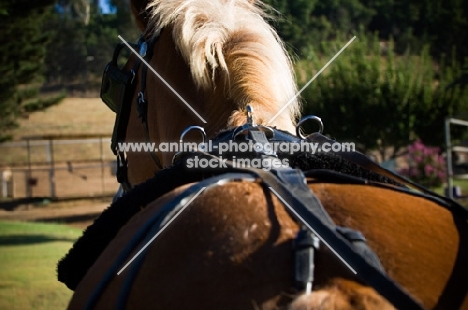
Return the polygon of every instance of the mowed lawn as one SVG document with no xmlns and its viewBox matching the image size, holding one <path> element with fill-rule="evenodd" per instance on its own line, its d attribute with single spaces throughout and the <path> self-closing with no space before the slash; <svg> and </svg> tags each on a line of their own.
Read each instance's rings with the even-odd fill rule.
<svg viewBox="0 0 468 310">
<path fill-rule="evenodd" d="M 63 284 L 58 282 L 56 274 L 57 261 L 66 254 L 74 242 L 81 234 L 82 230 L 64 225 L 16 222 L 8 222 L 0 221 L 0 309 L 31 309 L 38 310 L 65 309 L 73 293 Z"/>
</svg>

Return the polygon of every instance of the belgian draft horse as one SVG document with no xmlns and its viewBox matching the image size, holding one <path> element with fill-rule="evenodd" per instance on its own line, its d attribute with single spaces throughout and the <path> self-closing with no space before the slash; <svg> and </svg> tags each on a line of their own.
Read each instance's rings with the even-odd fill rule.
<svg viewBox="0 0 468 310">
<path fill-rule="evenodd" d="M 99 294 L 95 309 L 394 309 L 391 304 L 349 271 L 325 246 L 321 246 L 316 256 L 315 280 L 312 294 L 294 293 L 292 280 L 293 260 L 291 254 L 293 239 L 299 228 L 279 200 L 256 182 L 238 181 L 211 187 L 198 196 L 145 250 L 145 256 L 136 270 L 130 265 L 121 275 L 115 275 Z M 134 0 L 131 5 L 138 23 L 148 40 L 163 28 L 160 36 L 152 46 L 151 66 L 173 86 L 208 123 L 203 124 L 158 78 L 148 71 L 145 94 L 148 101 L 148 115 L 149 139 L 153 142 L 177 141 L 184 128 L 195 124 L 205 126 L 209 138 L 222 129 L 238 126 L 246 123 L 245 108 L 247 104 L 253 106 L 257 123 L 274 126 L 292 132 L 300 104 L 296 101 L 270 125 L 268 121 L 295 95 L 296 89 L 290 61 L 277 34 L 265 23 L 260 2 L 244 0 L 156 0 L 149 2 Z M 390 189 L 360 184 L 334 184 L 309 180 L 309 186 L 336 224 L 359 230 L 366 236 L 368 244 L 378 256 L 387 274 L 427 309 L 468 309 L 467 287 L 468 235 L 466 219 L 430 200 Z M 147 205 L 123 226 L 76 287 L 69 309 L 83 309 L 111 264 L 146 221 L 190 185 L 186 185 L 170 192 Z M 150 155 L 143 153 L 129 153 L 128 158 L 129 182 L 135 185 L 153 176 L 157 168 Z M 134 97 L 126 137 L 127 141 L 145 141 L 146 133 L 133 103 L 138 98 Z M 164 166 L 171 165 L 172 154 L 157 153 Z M 124 284 L 132 272 L 134 277 L 130 286 Z M 141 87 L 140 73 L 137 72 L 137 90 Z M 131 68 L 136 59 L 132 56 L 126 69 Z M 135 246 L 132 256 L 142 247 L 141 243 Z"/>
</svg>

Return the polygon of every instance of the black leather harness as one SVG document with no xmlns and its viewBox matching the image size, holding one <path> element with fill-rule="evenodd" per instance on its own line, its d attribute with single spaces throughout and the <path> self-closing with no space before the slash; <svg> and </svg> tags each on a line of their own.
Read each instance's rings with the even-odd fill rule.
<svg viewBox="0 0 468 310">
<path fill-rule="evenodd" d="M 148 219 L 144 225 L 127 245 L 110 268 L 88 301 L 86 309 L 92 309 L 103 290 L 122 266 L 137 245 L 150 239 L 162 226 L 170 214 L 174 214 L 186 199 L 192 197 L 203 187 L 214 186 L 219 183 L 240 180 L 257 180 L 264 186 L 270 189 L 287 208 L 290 213 L 302 226 L 295 243 L 297 253 L 295 279 L 298 289 L 306 289 L 313 279 L 313 252 L 316 247 L 316 237 L 338 255 L 349 268 L 359 277 L 399 309 L 423 309 L 421 305 L 386 275 L 374 253 L 363 243 L 364 237 L 358 232 L 336 226 L 326 212 L 318 199 L 306 184 L 306 176 L 312 176 L 319 179 L 344 179 L 350 183 L 355 182 L 369 184 L 368 181 L 327 171 L 314 170 L 305 174 L 297 169 L 274 169 L 267 171 L 260 169 L 235 167 L 231 162 L 227 162 L 231 173 L 218 175 L 193 185 L 178 197 L 169 203 L 152 218 Z M 101 93 L 101 99 L 117 114 L 113 133 L 111 148 L 117 158 L 118 166 L 117 177 L 119 182 L 129 190 L 126 156 L 118 147 L 118 142 L 124 142 L 131 108 L 127 101 L 131 102 L 135 91 L 135 76 L 142 62 L 137 60 L 132 70 L 127 74 L 117 67 L 117 58 L 123 45 L 119 44 L 114 52 L 114 56 L 104 72 Z M 468 213 L 465 209 L 453 201 L 438 195 L 406 179 L 380 167 L 365 156 L 356 152 L 339 152 L 335 154 L 367 169 L 383 175 L 401 184 L 417 189 L 419 193 L 402 188 L 388 187 L 396 190 L 403 191 L 429 199 L 449 209 L 466 217 Z M 232 131 L 220 134 L 217 138 L 217 143 L 228 141 L 234 139 L 244 138 L 265 144 L 271 141 L 286 141 L 297 143 L 303 139 L 271 128 L 247 124 Z M 137 110 L 146 131 L 147 142 L 149 142 L 149 132 L 147 122 L 147 102 L 144 98 L 147 70 L 144 64 L 141 70 L 141 89 L 138 94 Z M 131 267 L 121 293 L 119 304 L 124 306 L 137 271 L 145 257 L 143 253 Z M 307 141 L 320 143 L 335 142 L 316 133 L 307 137 Z M 277 157 L 278 154 L 254 153 L 249 156 L 270 157 Z M 208 158 L 215 158 L 214 154 L 199 152 L 196 155 Z M 159 168 L 162 167 L 157 156 L 151 152 L 153 159 Z M 192 154 L 178 154 L 178 159 L 182 160 Z M 145 41 L 140 40 L 137 46 L 140 50 Z M 145 59 L 150 59 L 152 54 L 145 54 Z M 375 183 L 374 186 L 388 186 Z M 353 245 L 353 241 L 359 245 Z"/>
<path fill-rule="evenodd" d="M 128 73 L 118 67 L 118 57 L 125 43 L 121 43 L 116 46 L 114 51 L 112 60 L 108 63 L 104 71 L 102 80 L 100 96 L 103 101 L 116 115 L 112 137 L 111 146 L 111 150 L 117 158 L 117 170 L 116 175 L 118 181 L 127 192 L 131 187 L 128 181 L 127 162 L 125 152 L 119 149 L 119 143 L 125 142 L 126 135 L 131 109 L 131 103 L 136 90 L 136 76 L 141 66 L 141 78 L 140 82 L 141 88 L 137 96 L 136 106 L 138 115 L 145 129 L 146 142 L 150 142 L 149 132 L 147 120 L 147 110 L 148 106 L 145 98 L 147 71 L 147 66 L 143 64 L 140 58 L 137 58 L 133 67 Z M 127 43 L 133 48 L 138 49 L 140 55 L 147 62 L 152 58 L 153 50 L 153 45 L 159 36 L 156 36 L 148 45 L 142 36 L 137 44 L 133 43 Z M 158 169 L 162 169 L 162 165 L 157 155 L 153 152 L 149 152 Z"/>
<path fill-rule="evenodd" d="M 399 309 L 423 309 L 421 305 L 386 275 L 372 252 L 367 246 L 357 248 L 350 243 L 348 239 L 356 239 L 362 242 L 362 238 L 359 233 L 345 229 L 337 228 L 324 210 L 319 200 L 305 184 L 305 175 L 298 169 L 274 169 L 270 172 L 261 169 L 233 167 L 232 163 L 228 162 L 229 170 L 238 172 L 219 175 L 200 182 L 194 185 L 164 207 L 155 217 L 148 219 L 144 226 L 138 231 L 106 274 L 90 298 L 86 309 L 91 309 L 108 283 L 112 279 L 127 260 L 138 244 L 144 244 L 151 239 L 168 219 L 169 214 L 175 214 L 182 206 L 182 202 L 192 197 L 203 187 L 215 186 L 221 182 L 241 180 L 258 180 L 266 187 L 272 189 L 277 197 L 288 207 L 291 215 L 299 221 L 307 230 L 299 234 L 304 236 L 304 232 L 311 231 L 344 260 L 349 267 L 365 282 L 385 297 Z M 296 271 L 296 282 L 303 287 L 313 279 L 313 273 L 307 272 L 311 267 L 303 262 L 310 262 L 311 248 L 314 244 L 306 236 L 296 241 L 297 248 L 300 252 L 299 263 L 306 272 Z M 121 289 L 119 304 L 124 306 L 134 279 L 144 259 L 144 253 L 142 253 L 126 272 L 126 283 Z M 198 152 L 197 155 L 213 158 L 212 154 Z M 252 138 L 256 135 L 248 135 Z M 403 187 L 401 191 L 407 191 Z M 286 135 L 284 132 L 279 135 Z M 262 156 L 266 154 L 256 154 Z M 348 238 L 344 238 L 347 234 Z"/>
</svg>

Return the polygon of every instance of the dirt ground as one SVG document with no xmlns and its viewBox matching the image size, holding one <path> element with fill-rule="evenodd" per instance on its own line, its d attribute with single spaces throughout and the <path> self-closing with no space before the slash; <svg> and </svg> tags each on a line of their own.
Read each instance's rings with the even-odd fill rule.
<svg viewBox="0 0 468 310">
<path fill-rule="evenodd" d="M 25 176 L 24 171 L 17 172 L 15 189 L 17 193 L 15 201 L 0 199 L 0 220 L 5 220 L 64 223 L 81 228 L 86 228 L 110 203 L 113 197 L 77 199 L 62 197 L 95 197 L 115 193 L 118 186 L 112 167 L 106 166 L 103 174 L 98 162 L 98 167 L 83 167 L 93 165 L 92 159 L 100 160 L 102 146 L 98 144 L 56 144 L 54 149 L 56 196 L 62 198 L 58 201 L 52 201 L 45 199 L 30 199 L 17 197 L 26 197 Z M 104 104 L 100 98 L 65 98 L 62 102 L 43 111 L 32 113 L 19 120 L 19 127 L 11 132 L 14 141 L 23 141 L 26 137 L 43 138 L 79 138 L 105 136 L 110 138 L 116 115 Z M 0 162 L 0 172 L 2 165 L 20 168 L 27 164 L 24 147 L 3 149 L 2 158 Z M 38 180 L 32 189 L 32 197 L 50 196 L 50 181 L 49 170 L 39 170 L 35 169 L 32 177 Z M 45 146 L 31 146 L 31 160 L 33 164 L 39 162 L 46 162 Z M 106 137 L 103 149 L 105 162 L 115 159 L 109 147 L 110 139 Z M 7 149 L 11 154 L 8 158 Z M 83 166 L 78 162 L 84 161 Z M 66 162 L 70 163 L 63 168 Z"/>
<path fill-rule="evenodd" d="M 110 205 L 112 197 L 103 197 L 105 198 L 79 199 L 56 201 L 50 201 L 46 199 L 32 201 L 0 202 L 0 220 L 21 221 L 38 222 L 61 223 L 66 224 L 83 229 L 92 224 L 94 219 L 98 217 L 102 211 Z"/>
<path fill-rule="evenodd" d="M 57 105 L 50 107 L 45 110 L 32 113 L 19 120 L 19 127 L 14 129 L 11 133 L 15 141 L 19 141 L 26 137 L 51 136 L 82 136 L 91 135 L 95 137 L 99 135 L 111 136 L 115 119 L 115 114 L 104 104 L 100 98 L 66 98 Z"/>
</svg>

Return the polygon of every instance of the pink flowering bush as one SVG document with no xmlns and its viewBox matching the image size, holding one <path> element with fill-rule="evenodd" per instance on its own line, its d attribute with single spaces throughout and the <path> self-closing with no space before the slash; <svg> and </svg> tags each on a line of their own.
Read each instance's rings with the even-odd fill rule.
<svg viewBox="0 0 468 310">
<path fill-rule="evenodd" d="M 445 179 L 446 175 L 446 168 L 445 159 L 439 154 L 441 148 L 425 146 L 419 138 L 412 144 L 408 146 L 409 160 L 409 168 L 400 170 L 399 173 L 420 184 L 427 187 L 436 187 L 441 185 Z"/>
</svg>

